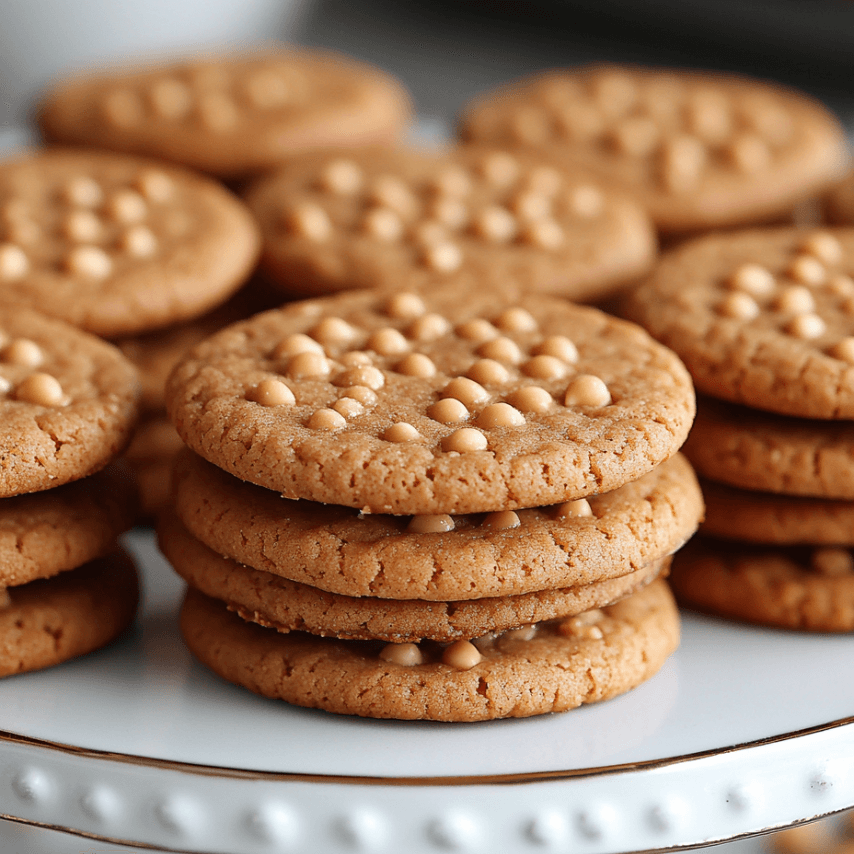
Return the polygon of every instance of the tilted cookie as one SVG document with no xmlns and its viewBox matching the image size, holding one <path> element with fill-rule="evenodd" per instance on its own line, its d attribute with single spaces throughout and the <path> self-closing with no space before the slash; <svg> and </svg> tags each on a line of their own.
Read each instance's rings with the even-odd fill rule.
<svg viewBox="0 0 854 854">
<path fill-rule="evenodd" d="M 679 454 L 637 480 L 608 493 L 549 507 L 469 516 L 413 516 L 363 515 L 351 508 L 282 498 L 276 493 L 239 480 L 187 451 L 176 460 L 173 493 L 175 511 L 194 536 L 218 553 L 255 568 L 334 593 L 392 599 L 463 600 L 527 593 L 544 589 L 573 587 L 632 573 L 677 550 L 694 533 L 703 511 L 702 499 L 691 468 Z"/>
<path fill-rule="evenodd" d="M 694 240 L 666 254 L 650 277 L 626 299 L 622 312 L 646 327 L 654 337 L 673 348 L 685 362 L 699 390 L 719 398 L 783 414 L 822 419 L 853 419 L 854 411 L 854 229 L 808 229 L 780 228 L 711 235 Z"/>
<path fill-rule="evenodd" d="M 158 545 L 168 561 L 190 587 L 225 603 L 243 619 L 283 632 L 296 631 L 344 639 L 381 640 L 392 643 L 415 643 L 425 639 L 444 642 L 470 639 L 515 629 L 532 634 L 531 623 L 572 616 L 616 602 L 666 573 L 670 558 L 662 558 L 627 575 L 585 585 L 538 591 L 533 593 L 447 602 L 356 597 L 331 593 L 267 572 L 256 570 L 221 556 L 194 538 L 174 516 L 158 521 Z"/>
<path fill-rule="evenodd" d="M 293 155 L 314 148 L 347 148 L 395 141 L 409 123 L 411 114 L 410 98 L 400 83 L 380 69 L 330 51 L 292 49 L 198 58 L 135 69 L 115 68 L 58 82 L 40 104 L 38 120 L 46 139 L 57 142 L 100 147 L 163 158 L 224 177 L 241 177 L 266 171 Z"/>
<path fill-rule="evenodd" d="M 679 616 L 665 581 L 657 581 L 619 603 L 571 618 L 539 624 L 531 637 L 517 632 L 486 639 L 479 647 L 465 640 L 449 645 L 391 645 L 369 641 L 343 641 L 295 632 L 284 634 L 242 621 L 221 603 L 190 589 L 181 614 L 181 630 L 192 654 L 221 677 L 263 695 L 296 704 L 337 713 L 382 718 L 470 721 L 534 715 L 562 711 L 622 694 L 653 676 L 679 644 Z"/>
<path fill-rule="evenodd" d="M 813 547 L 755 546 L 696 538 L 674 559 L 670 583 L 680 603 L 712 613 L 748 622 L 792 629 L 828 632 L 854 632 L 854 558 L 850 549 L 826 546 Z"/>
<path fill-rule="evenodd" d="M 114 346 L 71 326 L 22 308 L 0 307 L 0 498 L 47 489 L 93 474 L 120 455 L 130 441 L 138 416 L 139 383 L 136 370 Z"/>
<path fill-rule="evenodd" d="M 683 450 L 699 474 L 709 479 L 750 490 L 833 499 L 854 500 L 854 424 L 848 421 L 816 421 L 774 415 L 701 397 L 696 418 Z"/>
<path fill-rule="evenodd" d="M 657 251 L 654 231 L 646 213 L 623 193 L 605 189 L 585 172 L 544 166 L 538 159 L 491 149 L 454 149 L 440 153 L 399 148 L 363 150 L 342 156 L 328 153 L 294 160 L 277 173 L 261 179 L 249 192 L 246 200 L 261 224 L 264 242 L 262 267 L 272 280 L 287 293 L 311 295 L 364 287 L 391 290 L 434 287 L 438 282 L 464 282 L 469 287 L 519 293 L 552 293 L 581 301 L 602 298 L 650 269 Z"/>
<path fill-rule="evenodd" d="M 435 295 L 356 293 L 291 304 L 229 327 L 192 350 L 171 375 L 166 394 L 169 414 L 183 440 L 199 454 L 233 474 L 286 496 L 393 514 L 453 514 L 510 510 L 572 500 L 614 489 L 636 479 L 673 454 L 683 442 L 693 416 L 694 400 L 690 379 L 678 359 L 633 324 L 552 298 L 530 296 L 517 303 L 505 303 L 492 294 L 443 292 Z"/>
<path fill-rule="evenodd" d="M 793 90 L 734 75 L 626 66 L 596 65 L 576 70 L 547 72 L 512 84 L 478 98 L 464 110 L 461 131 L 463 138 L 473 142 L 516 147 L 542 155 L 558 163 L 569 162 L 635 192 L 662 231 L 672 233 L 758 222 L 786 213 L 799 201 L 823 190 L 843 173 L 848 161 L 844 132 L 838 120 L 815 99 Z"/>
<path fill-rule="evenodd" d="M 216 181 L 162 163 L 98 151 L 48 149 L 0 164 L 0 283 L 4 301 L 34 308 L 105 337 L 134 334 L 173 324 L 201 314 L 222 302 L 240 287 L 253 269 L 259 249 L 258 229 L 244 205 Z"/>
</svg>

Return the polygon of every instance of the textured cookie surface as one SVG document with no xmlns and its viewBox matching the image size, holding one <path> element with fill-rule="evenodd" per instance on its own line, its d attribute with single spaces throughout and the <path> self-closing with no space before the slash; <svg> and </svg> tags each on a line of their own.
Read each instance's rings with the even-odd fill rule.
<svg viewBox="0 0 854 854">
<path fill-rule="evenodd" d="M 283 634 L 244 622 L 220 603 L 190 590 L 181 615 L 182 632 L 190 649 L 201 662 L 226 679 L 265 696 L 331 712 L 381 718 L 475 721 L 562 711 L 622 694 L 654 675 L 679 643 L 679 617 L 666 583 L 659 581 L 609 608 L 588 612 L 589 620 L 574 619 L 561 631 L 562 622 L 540 624 L 532 639 L 504 635 L 480 647 L 481 660 L 465 671 L 442 662 L 443 647 L 423 648 L 423 663 L 408 666 L 380 658 L 384 644 L 367 641 L 343 641 L 298 633 Z"/>
<path fill-rule="evenodd" d="M 670 582 L 680 603 L 712 613 L 748 622 L 792 629 L 828 632 L 854 632 L 854 558 L 850 549 L 825 546 L 813 548 L 752 546 L 697 537 L 674 560 Z"/>
<path fill-rule="evenodd" d="M 495 511 L 555 503 L 613 489 L 639 477 L 679 449 L 693 418 L 694 400 L 690 379 L 678 359 L 637 327 L 598 312 L 545 297 L 526 297 L 518 303 L 503 304 L 490 294 L 392 295 L 364 292 L 293 304 L 227 328 L 194 349 L 175 369 L 166 390 L 168 412 L 184 441 L 199 454 L 241 478 L 294 497 L 397 514 L 432 514 Z"/>
<path fill-rule="evenodd" d="M 44 134 L 54 141 L 100 147 L 164 158 L 225 177 L 244 176 L 269 169 L 294 154 L 314 148 L 349 147 L 393 141 L 408 124 L 411 110 L 408 95 L 399 83 L 380 70 L 329 51 L 293 50 L 207 58 L 135 70 L 116 69 L 59 83 L 41 105 L 39 120 Z"/>
<path fill-rule="evenodd" d="M 809 418 L 850 419 L 854 417 L 854 229 L 805 230 L 784 228 L 711 235 L 688 243 L 665 255 L 650 278 L 626 299 L 624 313 L 644 325 L 654 337 L 673 348 L 685 362 L 699 390 L 719 398 L 775 412 Z"/>
<path fill-rule="evenodd" d="M 144 332 L 197 316 L 228 298 L 252 271 L 259 249 L 259 236 L 254 221 L 239 200 L 213 180 L 154 161 L 98 151 L 50 149 L 0 164 L 0 281 L 4 301 L 29 306 L 106 337 Z"/>
<path fill-rule="evenodd" d="M 139 385 L 136 371 L 114 346 L 65 324 L 23 309 L 0 307 L 0 496 L 4 497 L 51 488 L 93 474 L 119 455 L 129 442 L 138 416 Z"/>
<path fill-rule="evenodd" d="M 581 171 L 544 167 L 539 160 L 495 150 L 459 149 L 439 154 L 412 149 L 368 150 L 341 157 L 333 154 L 316 155 L 291 162 L 283 170 L 259 181 L 246 198 L 262 227 L 264 246 L 262 265 L 273 281 L 288 293 L 312 295 L 357 288 L 432 288 L 440 281 L 520 293 L 531 292 L 552 293 L 579 300 L 601 298 L 649 269 L 656 254 L 655 236 L 646 212 L 622 193 L 606 189 Z"/>
<path fill-rule="evenodd" d="M 0 609 L 0 677 L 45 668 L 85 654 L 108 644 L 130 625 L 135 615 L 138 597 L 137 576 L 132 562 L 125 554 L 114 554 L 89 563 L 78 569 L 62 573 L 54 578 L 34 581 L 25 585 L 7 589 L 9 603 Z"/>
<path fill-rule="evenodd" d="M 785 494 L 854 500 L 854 424 L 847 421 L 817 421 L 774 415 L 701 397 L 698 407 L 697 416 L 683 450 L 697 471 L 708 479 L 747 489 Z"/>
<path fill-rule="evenodd" d="M 219 555 L 192 537 L 174 516 L 159 520 L 158 541 L 161 550 L 177 572 L 194 589 L 224 602 L 243 619 L 284 632 L 303 631 L 316 635 L 346 639 L 379 640 L 396 643 L 417 642 L 424 639 L 446 642 L 477 637 L 522 627 L 525 632 L 531 624 L 560 617 L 572 616 L 613 603 L 646 585 L 664 572 L 670 558 L 664 558 L 626 576 L 576 587 L 453 602 L 439 602 L 420 600 L 398 600 L 346 596 L 330 593 L 262 571 L 255 570 Z"/>
<path fill-rule="evenodd" d="M 801 199 L 823 189 L 844 172 L 847 156 L 841 124 L 818 102 L 797 92 L 746 78 L 709 73 L 594 65 L 577 71 L 547 72 L 478 98 L 463 114 L 462 133 L 467 140 L 529 149 L 560 162 L 568 160 L 635 191 L 663 231 L 676 232 L 756 222 L 784 212 Z"/>
<path fill-rule="evenodd" d="M 408 517 L 359 514 L 356 509 L 281 498 L 275 492 L 242 482 L 186 451 L 177 460 L 174 481 L 175 510 L 193 535 L 217 552 L 252 567 L 335 593 L 395 599 L 458 600 L 526 593 L 543 589 L 573 587 L 638 571 L 649 563 L 675 551 L 692 535 L 702 515 L 703 503 L 691 467 L 678 454 L 638 480 L 611 492 L 563 505 L 485 515 Z"/>
</svg>

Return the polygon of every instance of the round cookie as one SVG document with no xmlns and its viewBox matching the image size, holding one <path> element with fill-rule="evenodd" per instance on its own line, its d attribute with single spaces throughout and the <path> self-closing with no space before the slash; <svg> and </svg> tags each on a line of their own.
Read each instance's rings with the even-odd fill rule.
<svg viewBox="0 0 854 854">
<path fill-rule="evenodd" d="M 575 587 L 632 573 L 677 550 L 694 532 L 703 514 L 702 499 L 692 469 L 678 454 L 637 480 L 610 492 L 562 505 L 479 516 L 404 517 L 359 514 L 355 509 L 306 501 L 290 501 L 269 490 L 240 481 L 187 451 L 177 458 L 173 482 L 174 509 L 192 535 L 218 553 L 251 567 L 334 593 L 392 599 L 444 601 L 524 594 L 545 589 Z"/>
<path fill-rule="evenodd" d="M 421 664 L 408 665 L 382 659 L 382 642 L 338 640 L 299 633 L 284 634 L 242 621 L 222 604 L 190 589 L 181 614 L 181 630 L 191 651 L 202 663 L 224 678 L 260 694 L 299 705 L 337 713 L 382 718 L 470 721 L 527 716 L 561 711 L 610 698 L 629 690 L 653 676 L 679 644 L 679 617 L 666 583 L 660 580 L 616 604 L 569 620 L 540 624 L 531 639 L 510 634 L 486 642 L 473 653 L 467 644 L 464 665 L 482 658 L 467 670 L 441 662 L 456 645 L 443 650 L 440 645 L 420 644 Z"/>
<path fill-rule="evenodd" d="M 410 99 L 401 83 L 377 68 L 327 50 L 291 49 L 191 59 L 137 69 L 115 68 L 58 82 L 40 104 L 38 122 L 48 140 L 160 157 L 223 177 L 234 178 L 265 172 L 293 155 L 316 148 L 349 148 L 395 141 L 411 121 Z"/>
<path fill-rule="evenodd" d="M 854 424 L 847 421 L 814 421 L 774 415 L 701 397 L 693 427 L 682 450 L 699 474 L 711 480 L 750 490 L 833 499 L 854 500 Z"/>
<path fill-rule="evenodd" d="M 104 337 L 137 334 L 197 316 L 226 300 L 251 273 L 259 252 L 258 228 L 242 203 L 222 186 L 208 178 L 154 161 L 99 151 L 48 149 L 0 164 L 0 284 L 5 302 L 32 307 Z"/>
<path fill-rule="evenodd" d="M 116 464 L 82 480 L 43 492 L 4 498 L 0 505 L 0 587 L 14 586 L 76 568 L 113 550 L 117 536 L 133 526 L 137 503 L 136 486 L 128 470 Z"/>
<path fill-rule="evenodd" d="M 683 442 L 694 413 L 694 393 L 688 376 L 678 359 L 635 326 L 597 311 L 550 298 L 529 296 L 510 305 L 491 294 L 442 292 L 434 295 L 355 293 L 292 304 L 231 326 L 195 348 L 173 371 L 166 392 L 168 412 L 184 442 L 199 454 L 237 476 L 292 497 L 356 507 L 378 513 L 430 514 L 487 512 L 556 503 L 614 489 L 637 478 L 674 453 Z"/>
<path fill-rule="evenodd" d="M 746 491 L 704 480 L 702 487 L 707 512 L 701 528 L 701 532 L 717 537 L 755 543 L 778 544 L 824 544 L 854 546 L 854 502 Z"/>
<path fill-rule="evenodd" d="M 464 110 L 460 129 L 463 138 L 471 142 L 510 146 L 537 153 L 556 163 L 568 162 L 636 193 L 662 232 L 675 233 L 759 222 L 788 213 L 799 201 L 825 189 L 844 172 L 848 159 L 844 130 L 836 118 L 817 101 L 799 92 L 745 77 L 706 72 L 607 65 L 596 65 L 569 71 L 551 71 L 516 82 L 478 98 Z"/>
<path fill-rule="evenodd" d="M 654 337 L 672 348 L 683 358 L 699 390 L 712 396 L 766 410 L 808 418 L 854 419 L 854 229 L 811 230 L 780 228 L 711 235 L 691 241 L 665 255 L 652 275 L 624 302 L 623 313 L 646 327 Z"/>
<path fill-rule="evenodd" d="M 537 159 L 490 149 L 454 149 L 442 152 L 400 148 L 366 150 L 340 155 L 328 152 L 293 160 L 279 171 L 258 181 L 246 197 L 261 226 L 263 237 L 262 269 L 287 293 L 309 295 L 359 288 L 391 290 L 433 288 L 439 283 L 514 293 L 550 293 L 578 300 L 603 298 L 650 269 L 656 254 L 656 238 L 648 217 L 638 204 L 616 190 L 606 189 L 581 170 L 547 168 Z"/>
<path fill-rule="evenodd" d="M 0 677 L 49 667 L 82 655 L 104 646 L 113 640 L 131 624 L 135 615 L 138 597 L 137 577 L 132 561 L 124 553 L 115 553 L 49 579 L 34 581 L 22 586 L 7 588 L 9 603 L 0 607 Z"/>
<path fill-rule="evenodd" d="M 0 308 L 0 497 L 44 490 L 93 474 L 120 455 L 131 439 L 138 415 L 139 384 L 136 371 L 115 347 L 62 322 L 44 317 L 28 310 L 5 306 Z"/>
<path fill-rule="evenodd" d="M 140 499 L 140 515 L 142 520 L 149 520 L 172 503 L 171 472 L 175 456 L 184 446 L 176 431 L 164 414 L 153 414 L 141 421 L 131 443 L 123 457 L 134 473 L 138 484 Z"/>
<path fill-rule="evenodd" d="M 674 559 L 670 583 L 680 603 L 711 613 L 748 622 L 790 629 L 826 632 L 854 632 L 854 557 L 849 549 L 824 546 L 814 548 L 753 546 L 695 537 Z"/>
</svg>

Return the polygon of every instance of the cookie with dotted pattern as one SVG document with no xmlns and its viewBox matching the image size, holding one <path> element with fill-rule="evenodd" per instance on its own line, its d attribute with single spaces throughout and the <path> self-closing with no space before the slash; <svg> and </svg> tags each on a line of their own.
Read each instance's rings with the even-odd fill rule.
<svg viewBox="0 0 854 854">
<path fill-rule="evenodd" d="M 4 301 L 34 308 L 107 338 L 145 332 L 198 316 L 224 301 L 241 286 L 253 269 L 260 249 L 257 226 L 240 200 L 212 179 L 154 161 L 99 151 L 48 149 L 0 163 L 0 285 Z"/>
<path fill-rule="evenodd" d="M 528 296 L 517 303 L 500 302 L 494 295 L 478 293 L 424 295 L 362 292 L 291 304 L 229 327 L 192 350 L 171 375 L 166 392 L 168 412 L 183 440 L 197 453 L 240 478 L 288 496 L 397 515 L 477 513 L 554 504 L 612 490 L 643 475 L 680 448 L 693 418 L 695 394 L 680 360 L 636 326 L 592 309 L 545 297 Z"/>
<path fill-rule="evenodd" d="M 259 180 L 246 197 L 261 226 L 264 243 L 261 268 L 286 294 L 313 295 L 363 287 L 393 290 L 446 286 L 557 294 L 583 302 L 605 297 L 649 270 L 657 253 L 654 231 L 646 213 L 624 194 L 604 188 L 586 172 L 545 166 L 538 159 L 491 149 L 451 149 L 443 152 L 398 148 L 306 156 Z"/>
<path fill-rule="evenodd" d="M 674 558 L 670 583 L 680 603 L 699 610 L 747 622 L 797 630 L 828 632 L 854 632 L 854 557 L 850 549 L 837 546 L 756 546 L 697 537 Z"/>
<path fill-rule="evenodd" d="M 819 419 L 854 419 L 854 229 L 812 229 L 780 228 L 707 235 L 666 253 L 652 275 L 624 301 L 623 313 L 645 326 L 652 335 L 680 354 L 700 391 L 711 396 L 782 414 Z"/>
<path fill-rule="evenodd" d="M 627 575 L 588 584 L 523 594 L 446 602 L 356 597 L 331 593 L 263 571 L 256 570 L 216 553 L 193 537 L 171 513 L 158 521 L 158 546 L 178 574 L 193 588 L 224 603 L 244 619 L 282 632 L 299 631 L 344 639 L 379 640 L 394 643 L 413 643 L 425 639 L 448 642 L 516 629 L 529 633 L 531 624 L 561 617 L 568 617 L 611 604 L 665 574 L 670 558 L 661 558 Z"/>
<path fill-rule="evenodd" d="M 99 649 L 116 639 L 133 621 L 138 603 L 138 587 L 136 571 L 130 558 L 125 553 L 114 553 L 49 579 L 36 580 L 24 585 L 0 590 L 0 677 L 46 668 Z"/>
<path fill-rule="evenodd" d="M 450 721 L 472 721 L 528 716 L 566 710 L 619 695 L 652 677 L 679 644 L 679 616 L 666 582 L 657 581 L 618 603 L 571 618 L 538 624 L 531 637 L 513 632 L 485 639 L 479 646 L 464 640 L 447 645 L 430 643 L 389 645 L 375 641 L 347 641 L 295 632 L 285 634 L 243 621 L 221 603 L 190 589 L 181 612 L 181 631 L 192 653 L 205 665 L 225 679 L 260 694 L 301 706 L 366 717 Z"/>
<path fill-rule="evenodd" d="M 391 516 L 379 514 L 363 515 L 353 508 L 281 498 L 277 493 L 239 480 L 186 450 L 176 459 L 172 493 L 176 513 L 193 535 L 216 552 L 258 569 L 337 594 L 395 599 L 462 600 L 528 593 L 544 589 L 574 587 L 633 573 L 679 548 L 694 532 L 703 513 L 702 499 L 690 465 L 678 454 L 649 473 L 612 492 L 549 507 L 478 515 Z"/>
<path fill-rule="evenodd" d="M 816 100 L 799 92 L 745 77 L 694 71 L 606 65 L 596 65 L 574 70 L 545 72 L 482 95 L 463 110 L 461 136 L 471 142 L 508 146 L 537 153 L 557 163 L 569 162 L 633 191 L 644 203 L 662 232 L 675 233 L 761 222 L 786 214 L 800 201 L 824 190 L 844 173 L 848 160 L 844 131 L 836 118 Z"/>
<path fill-rule="evenodd" d="M 60 81 L 44 97 L 37 117 L 44 136 L 53 142 L 98 147 L 162 158 L 223 177 L 236 178 L 264 172 L 296 154 L 318 148 L 348 148 L 395 142 L 412 120 L 410 99 L 402 84 L 378 68 L 328 50 L 290 49 L 196 58 L 135 69 L 115 68 Z"/>
<path fill-rule="evenodd" d="M 120 455 L 130 441 L 138 418 L 139 383 L 136 370 L 113 345 L 68 325 L 25 309 L 6 306 L 0 307 L 0 498 L 44 490 L 94 474 Z"/>
</svg>

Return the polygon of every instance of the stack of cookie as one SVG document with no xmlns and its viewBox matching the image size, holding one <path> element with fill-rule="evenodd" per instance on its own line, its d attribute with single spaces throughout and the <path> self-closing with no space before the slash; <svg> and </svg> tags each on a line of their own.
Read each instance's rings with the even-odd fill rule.
<svg viewBox="0 0 854 854">
<path fill-rule="evenodd" d="M 191 586 L 182 614 L 183 633 L 194 655 L 225 678 L 268 696 L 340 713 L 409 719 L 480 720 L 558 711 L 623 693 L 654 674 L 678 643 L 678 616 L 662 576 L 670 554 L 692 535 L 703 509 L 691 468 L 676 453 L 689 428 L 694 410 L 693 389 L 680 361 L 632 324 L 548 297 L 529 297 L 518 302 L 437 288 L 433 294 L 358 292 L 292 304 L 231 326 L 192 350 L 173 372 L 166 390 L 170 416 L 189 449 L 176 470 L 176 519 L 160 527 L 161 547 Z"/>
<path fill-rule="evenodd" d="M 109 466 L 129 442 L 138 416 L 138 380 L 134 368 L 113 346 L 67 325 L 23 309 L 4 307 L 0 312 L 0 560 L 0 677 L 46 667 L 99 648 L 114 639 L 134 618 L 138 593 L 135 570 L 129 558 L 117 549 L 116 538 L 134 523 L 137 493 L 127 471 Z"/>
<path fill-rule="evenodd" d="M 854 229 L 836 228 L 813 230 L 782 228 L 709 236 L 684 245 L 666 256 L 654 274 L 626 303 L 626 313 L 680 354 L 706 398 L 699 402 L 697 419 L 684 451 L 707 481 L 708 516 L 703 528 L 708 535 L 690 544 L 676 561 L 672 578 L 676 594 L 692 606 L 744 620 L 795 629 L 826 631 L 854 631 L 854 466 Z"/>
</svg>

